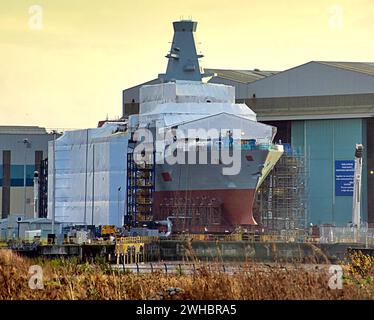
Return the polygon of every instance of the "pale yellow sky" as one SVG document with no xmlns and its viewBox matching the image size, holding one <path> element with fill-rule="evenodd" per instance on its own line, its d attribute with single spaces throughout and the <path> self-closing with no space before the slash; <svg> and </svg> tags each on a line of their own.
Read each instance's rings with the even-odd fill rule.
<svg viewBox="0 0 374 320">
<path fill-rule="evenodd" d="M 165 71 L 167 61 L 164 57 L 169 48 L 173 33 L 171 21 L 190 17 L 199 22 L 196 37 L 200 43 L 199 48 L 205 56 L 202 60 L 202 67 L 244 69 L 283 70 L 313 60 L 358 61 L 374 61 L 374 0 L 368 0 L 217 0 L 136 0 L 101 0 L 0 0 L 0 125 L 37 125 L 52 128 L 75 128 L 94 127 L 101 118 L 121 116 L 122 106 L 121 102 L 123 89 L 154 78 Z M 29 8 L 37 4 L 42 10 L 42 20 L 38 10 Z"/>
</svg>

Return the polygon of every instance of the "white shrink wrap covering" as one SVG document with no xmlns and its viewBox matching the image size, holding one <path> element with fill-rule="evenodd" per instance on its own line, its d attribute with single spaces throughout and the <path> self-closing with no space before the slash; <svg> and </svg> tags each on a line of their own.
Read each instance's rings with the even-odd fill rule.
<svg viewBox="0 0 374 320">
<path fill-rule="evenodd" d="M 140 104 L 151 102 L 165 103 L 168 102 L 175 102 L 176 100 L 176 84 L 174 83 L 161 83 L 163 84 L 149 85 L 145 85 L 140 88 Z"/>
<path fill-rule="evenodd" d="M 230 104 L 235 103 L 235 87 L 218 84 L 212 84 L 187 81 L 176 81 L 178 82 L 165 83 L 154 85 L 145 85 L 140 88 L 140 114 L 152 112 L 154 107 L 160 104 L 173 103 L 218 103 L 228 103 Z"/>
<path fill-rule="evenodd" d="M 176 91 L 177 101 L 182 103 L 185 102 L 206 103 L 206 102 L 229 103 L 235 103 L 235 87 L 218 84 L 209 84 L 201 83 L 203 84 L 189 83 L 185 83 L 176 86 Z"/>
<path fill-rule="evenodd" d="M 255 113 L 244 104 L 214 103 L 165 103 L 163 104 L 155 105 L 151 112 L 142 114 L 139 115 L 140 127 L 144 127 L 154 120 L 160 120 L 163 126 L 167 127 L 170 126 L 177 125 L 184 122 L 222 113 L 231 114 L 253 121 L 257 121 Z"/>
<path fill-rule="evenodd" d="M 216 129 L 219 132 L 227 130 L 231 131 L 235 129 L 240 130 L 241 134 L 241 139 L 254 139 L 268 142 L 269 144 L 272 140 L 273 136 L 273 127 L 269 125 L 264 124 L 241 117 L 236 115 L 224 113 L 208 116 L 195 120 L 190 121 L 180 125 L 178 127 L 183 133 L 184 137 L 195 138 L 199 137 L 189 137 L 187 133 L 194 132 L 189 130 L 193 130 L 197 131 L 202 128 L 206 130 Z"/>
<path fill-rule="evenodd" d="M 116 132 L 124 123 L 107 123 L 101 128 L 68 131 L 55 141 L 55 163 L 56 167 L 55 186 L 55 219 L 60 222 L 70 224 L 106 225 L 122 226 L 125 209 L 126 184 L 128 133 Z M 49 161 L 48 172 L 48 218 L 52 218 L 53 184 L 53 141 L 50 141 L 48 149 L 48 157 Z M 86 184 L 86 151 L 88 141 L 87 164 L 87 187 Z M 86 221 L 84 221 L 85 211 L 86 206 Z"/>
<path fill-rule="evenodd" d="M 203 83 L 194 81 L 175 81 L 177 82 L 164 83 L 153 85 L 145 85 L 140 88 L 140 112 L 137 118 L 139 121 L 139 127 L 148 127 L 150 123 L 157 122 L 158 126 L 164 126 L 177 125 L 189 121 L 213 115 L 224 113 L 230 114 L 245 118 L 252 121 L 257 121 L 256 115 L 247 105 L 235 103 L 235 87 L 218 84 Z M 130 115 L 130 124 L 134 119 Z M 135 126 L 130 125 L 131 129 Z"/>
</svg>

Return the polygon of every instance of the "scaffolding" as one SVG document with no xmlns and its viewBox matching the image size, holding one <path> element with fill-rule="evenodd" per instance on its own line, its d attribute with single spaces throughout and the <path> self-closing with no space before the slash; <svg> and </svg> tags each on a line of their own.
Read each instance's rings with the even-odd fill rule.
<svg viewBox="0 0 374 320">
<path fill-rule="evenodd" d="M 40 165 L 39 180 L 39 205 L 38 203 L 39 218 L 47 218 L 48 212 L 48 159 L 46 159 L 41 161 Z"/>
<path fill-rule="evenodd" d="M 222 223 L 222 200 L 218 198 L 208 197 L 204 196 L 200 197 L 182 197 L 164 198 L 160 206 L 161 217 L 165 219 L 167 218 L 171 219 L 173 226 L 173 232 L 215 232 L 218 228 L 219 230 Z"/>
<path fill-rule="evenodd" d="M 152 210 L 153 204 L 153 194 L 155 190 L 155 155 L 151 155 L 152 160 L 148 162 L 136 163 L 134 157 L 134 152 L 127 153 L 127 223 L 134 225 L 138 222 L 148 222 L 153 220 L 153 214 Z"/>
<path fill-rule="evenodd" d="M 272 171 L 257 191 L 254 213 L 256 219 L 267 234 L 287 236 L 292 235 L 303 235 L 306 229 L 307 213 L 307 165 L 304 155 L 293 151 L 289 146 Z"/>
</svg>

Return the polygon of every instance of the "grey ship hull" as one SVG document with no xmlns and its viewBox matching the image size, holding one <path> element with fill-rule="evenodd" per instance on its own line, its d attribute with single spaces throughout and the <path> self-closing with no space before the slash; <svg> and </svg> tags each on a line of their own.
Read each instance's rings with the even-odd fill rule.
<svg viewBox="0 0 374 320">
<path fill-rule="evenodd" d="M 230 230 L 240 225 L 256 225 L 252 212 L 252 208 L 256 190 L 279 158 L 282 152 L 274 150 L 267 149 L 263 150 L 241 150 L 241 164 L 239 173 L 235 175 L 223 175 L 222 170 L 225 166 L 221 164 L 156 164 L 156 185 L 154 197 L 154 210 L 156 219 L 164 219 L 169 216 L 175 219 L 184 220 L 184 226 L 177 229 L 183 229 L 187 232 L 197 232 L 210 231 L 221 232 Z M 215 206 L 220 213 L 218 218 L 212 223 L 211 219 L 206 218 L 205 222 L 200 220 L 193 222 L 194 211 L 203 211 L 207 211 Z M 201 212 L 197 215 L 203 216 Z"/>
</svg>

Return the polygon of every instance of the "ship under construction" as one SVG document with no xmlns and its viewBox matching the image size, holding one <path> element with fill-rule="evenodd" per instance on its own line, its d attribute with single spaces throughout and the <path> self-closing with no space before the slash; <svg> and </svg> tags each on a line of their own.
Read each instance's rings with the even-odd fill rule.
<svg viewBox="0 0 374 320">
<path fill-rule="evenodd" d="M 141 86 L 139 95 L 140 101 L 139 113 L 131 115 L 118 121 L 106 122 L 97 128 L 67 131 L 59 138 L 49 143 L 48 166 L 48 217 L 65 225 L 88 225 L 97 226 L 108 225 L 149 230 L 144 234 L 149 235 L 161 225 L 174 233 L 230 233 L 239 228 L 251 228 L 258 224 L 253 214 L 253 206 L 257 192 L 284 152 L 284 145 L 272 143 L 277 132 L 276 127 L 258 122 L 256 115 L 245 103 L 235 103 L 235 87 L 227 85 L 210 83 L 206 80 L 213 75 L 204 72 L 199 63 L 202 55 L 197 53 L 194 36 L 198 23 L 188 20 L 173 22 L 174 34 L 170 50 L 166 55 L 168 61 L 165 74 L 159 74 L 159 83 Z"/>
<path fill-rule="evenodd" d="M 256 115 L 247 105 L 235 103 L 235 88 L 231 86 L 207 83 L 202 80 L 210 74 L 204 74 L 199 64 L 199 59 L 203 55 L 197 54 L 194 39 L 197 23 L 189 20 L 173 22 L 174 35 L 170 51 L 166 56 L 168 60 L 166 73 L 158 76 L 162 83 L 140 87 L 140 107 L 139 114 L 131 115 L 126 119 L 129 138 L 127 161 L 127 211 L 125 222 L 131 225 L 147 225 L 152 221 L 160 221 L 171 220 L 175 233 L 214 233 L 231 232 L 241 226 L 252 226 L 257 224 L 253 216 L 252 209 L 256 192 L 279 159 L 283 153 L 283 145 L 272 144 L 277 128 L 257 122 Z M 152 139 L 144 141 L 145 137 L 139 138 L 141 129 L 149 131 Z"/>
</svg>

